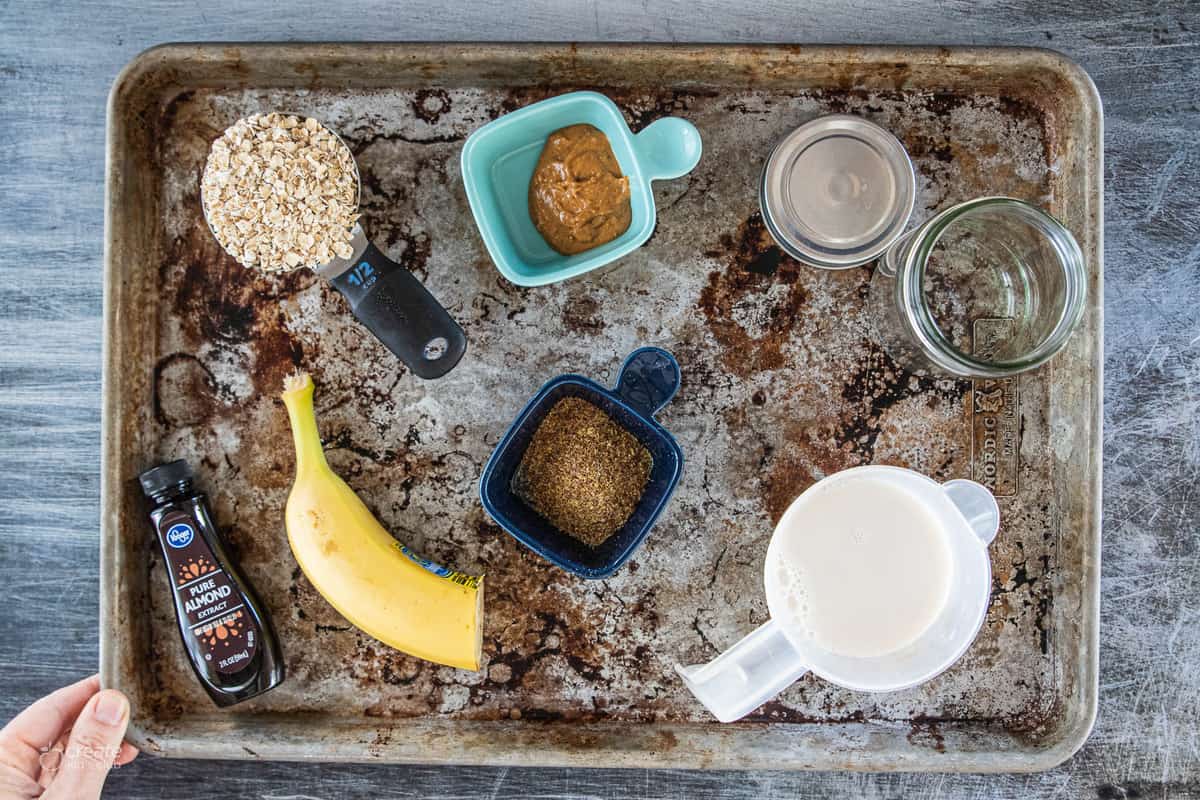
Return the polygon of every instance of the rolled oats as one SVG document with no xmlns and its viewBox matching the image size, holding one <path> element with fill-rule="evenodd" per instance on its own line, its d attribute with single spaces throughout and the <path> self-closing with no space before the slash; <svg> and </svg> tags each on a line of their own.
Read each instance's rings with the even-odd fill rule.
<svg viewBox="0 0 1200 800">
<path fill-rule="evenodd" d="M 353 155 L 338 137 L 314 119 L 271 113 L 242 118 L 213 142 L 202 178 L 201 195 L 207 220 L 221 246 L 242 265 L 269 272 L 289 271 L 302 267 L 315 267 L 329 261 L 334 254 L 347 259 L 354 253 L 350 243 L 353 228 L 358 219 L 358 177 Z"/>
</svg>

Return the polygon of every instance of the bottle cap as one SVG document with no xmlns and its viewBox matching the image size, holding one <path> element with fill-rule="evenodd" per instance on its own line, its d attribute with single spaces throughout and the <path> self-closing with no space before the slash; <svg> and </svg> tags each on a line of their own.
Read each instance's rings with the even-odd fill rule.
<svg viewBox="0 0 1200 800">
<path fill-rule="evenodd" d="M 150 497 L 182 482 L 192 480 L 194 475 L 188 463 L 183 460 L 176 460 L 146 470 L 139 475 L 139 481 L 146 496 Z"/>
<path fill-rule="evenodd" d="M 840 269 L 861 265 L 874 259 L 901 235 L 912 212 L 915 196 L 915 177 L 911 161 L 901 143 L 888 131 L 857 116 L 831 115 L 816 119 L 796 129 L 778 144 L 765 164 L 760 189 L 760 202 L 765 225 L 780 247 L 794 258 L 824 269 Z"/>
</svg>

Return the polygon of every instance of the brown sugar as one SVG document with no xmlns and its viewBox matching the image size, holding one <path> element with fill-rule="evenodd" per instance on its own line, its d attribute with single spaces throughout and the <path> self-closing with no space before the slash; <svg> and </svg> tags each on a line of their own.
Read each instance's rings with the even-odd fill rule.
<svg viewBox="0 0 1200 800">
<path fill-rule="evenodd" d="M 569 397 L 558 401 L 537 428 L 513 478 L 512 491 L 559 530 L 593 547 L 604 542 L 624 525 L 635 510 L 648 482 L 652 465 L 652 455 L 639 440 L 592 403 L 577 397 Z"/>
</svg>

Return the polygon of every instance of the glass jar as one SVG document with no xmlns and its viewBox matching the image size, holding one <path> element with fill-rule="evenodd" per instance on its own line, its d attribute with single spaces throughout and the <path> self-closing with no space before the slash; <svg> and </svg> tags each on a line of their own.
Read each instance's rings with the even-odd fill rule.
<svg viewBox="0 0 1200 800">
<path fill-rule="evenodd" d="M 1038 367 L 1059 351 L 1080 322 L 1085 305 L 1087 274 L 1082 252 L 1066 227 L 1037 207 L 1010 197 L 983 197 L 945 209 L 895 242 L 880 259 L 869 285 L 869 302 L 877 340 L 897 361 L 912 369 L 925 369 L 966 378 L 1003 378 Z"/>
</svg>

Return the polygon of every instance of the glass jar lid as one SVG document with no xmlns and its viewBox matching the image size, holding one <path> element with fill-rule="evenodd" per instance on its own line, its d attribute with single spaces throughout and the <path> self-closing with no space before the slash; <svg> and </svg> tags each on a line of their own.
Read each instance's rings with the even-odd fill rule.
<svg viewBox="0 0 1200 800">
<path fill-rule="evenodd" d="M 760 190 L 760 202 L 765 225 L 781 248 L 797 259 L 821 268 L 840 269 L 861 265 L 874 259 L 901 235 L 914 207 L 915 177 L 911 161 L 901 143 L 889 131 L 851 114 L 823 116 L 799 127 L 780 142 L 769 157 L 764 168 Z"/>
</svg>

